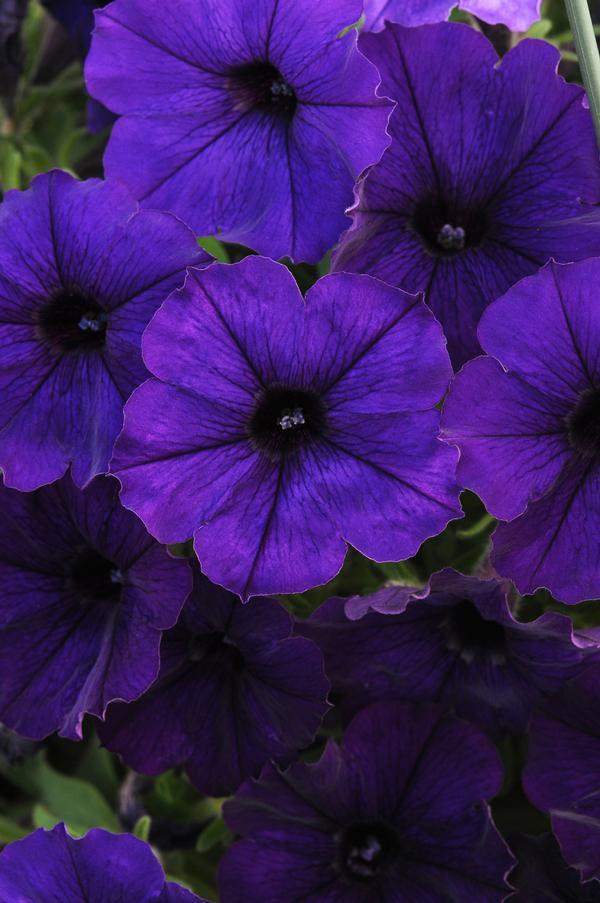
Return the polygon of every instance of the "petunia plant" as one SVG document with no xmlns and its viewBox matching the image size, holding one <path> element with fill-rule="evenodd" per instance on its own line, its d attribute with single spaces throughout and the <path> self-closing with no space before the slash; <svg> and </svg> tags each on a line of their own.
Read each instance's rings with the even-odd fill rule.
<svg viewBox="0 0 600 903">
<path fill-rule="evenodd" d="M 600 67 L 598 10 L 575 0 L 7 0 L 0 2 L 0 903 L 600 903 L 600 306 Z"/>
</svg>

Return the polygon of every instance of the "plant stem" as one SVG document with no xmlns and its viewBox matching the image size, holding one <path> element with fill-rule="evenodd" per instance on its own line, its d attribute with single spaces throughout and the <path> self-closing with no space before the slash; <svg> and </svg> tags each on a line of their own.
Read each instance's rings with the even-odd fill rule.
<svg viewBox="0 0 600 903">
<path fill-rule="evenodd" d="M 566 8 L 573 35 L 580 67 L 594 123 L 599 149 L 600 147 L 600 58 L 593 24 L 587 0 L 565 0 Z"/>
</svg>

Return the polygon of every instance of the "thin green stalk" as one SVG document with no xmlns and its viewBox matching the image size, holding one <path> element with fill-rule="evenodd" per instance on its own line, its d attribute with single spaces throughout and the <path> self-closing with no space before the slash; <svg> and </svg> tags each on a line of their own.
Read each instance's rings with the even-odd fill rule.
<svg viewBox="0 0 600 903">
<path fill-rule="evenodd" d="M 566 8 L 574 38 L 578 59 L 592 114 L 599 148 L 600 148 L 600 58 L 593 24 L 587 0 L 565 0 Z"/>
</svg>

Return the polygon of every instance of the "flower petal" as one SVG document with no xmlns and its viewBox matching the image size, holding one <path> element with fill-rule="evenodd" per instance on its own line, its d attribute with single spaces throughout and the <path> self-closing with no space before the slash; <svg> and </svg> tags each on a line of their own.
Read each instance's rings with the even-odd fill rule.
<svg viewBox="0 0 600 903">
<path fill-rule="evenodd" d="M 481 357 L 467 363 L 455 378 L 445 402 L 442 417 L 442 437 L 459 446 L 461 454 L 457 473 L 461 484 L 477 492 L 493 515 L 508 521 L 522 513 L 530 500 L 540 497 L 551 488 L 573 455 L 564 422 L 569 407 L 564 402 L 541 392 L 523 381 L 518 375 L 507 373 L 495 359 Z M 505 491 L 508 483 L 511 492 Z"/>
<path fill-rule="evenodd" d="M 494 549 L 492 559 L 499 573 L 510 576 L 521 593 L 531 593 L 542 587 L 548 587 L 556 598 L 568 604 L 576 604 L 586 599 L 596 599 L 600 594 L 600 548 L 597 541 L 597 525 L 600 521 L 600 468 L 594 458 L 589 463 L 577 459 L 566 468 L 550 492 L 540 499 L 530 504 L 526 512 L 514 522 L 500 525 L 493 536 Z"/>
</svg>

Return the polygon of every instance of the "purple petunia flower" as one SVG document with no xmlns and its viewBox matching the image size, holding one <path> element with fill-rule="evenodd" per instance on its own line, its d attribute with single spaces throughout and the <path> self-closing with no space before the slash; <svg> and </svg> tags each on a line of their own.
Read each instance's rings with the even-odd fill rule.
<svg viewBox="0 0 600 903">
<path fill-rule="evenodd" d="M 411 292 L 426 291 L 426 300 L 444 327 L 455 367 L 480 352 L 475 329 L 485 307 L 519 279 L 534 272 L 551 257 L 567 262 L 600 254 L 600 222 L 595 205 L 600 199 L 600 168 L 590 112 L 584 106 L 583 88 L 567 83 L 555 73 L 560 56 L 556 48 L 539 41 L 523 41 L 501 60 L 485 36 L 461 24 L 444 24 L 414 29 L 391 25 L 381 34 L 362 36 L 361 47 L 382 72 L 382 92 L 399 102 L 390 119 L 391 146 L 359 183 L 352 226 L 342 238 L 334 260 L 334 268 L 368 273 Z"/>
<path fill-rule="evenodd" d="M 116 445 L 112 468 L 123 484 L 123 502 L 141 516 L 151 533 L 163 542 L 181 542 L 194 534 L 196 551 L 208 578 L 243 596 L 298 592 L 327 581 L 342 567 L 347 542 L 376 560 L 400 560 L 414 554 L 425 538 L 439 532 L 460 510 L 453 476 L 456 451 L 438 440 L 438 413 L 432 408 L 444 393 L 451 370 L 439 326 L 421 301 L 368 277 L 342 274 L 322 278 L 303 299 L 288 269 L 264 258 L 250 257 L 233 266 L 215 265 L 204 271 L 191 270 L 184 290 L 173 295 L 155 316 L 144 337 L 144 360 L 155 376 L 136 391 L 127 406 L 124 429 Z"/>
<path fill-rule="evenodd" d="M 452 385 L 443 412 L 443 434 L 460 448 L 459 476 L 462 484 L 477 491 L 492 514 L 504 521 L 494 534 L 493 562 L 499 573 L 512 579 L 523 594 L 547 586 L 556 597 L 570 604 L 600 596 L 600 546 L 597 539 L 600 526 L 600 314 L 595 287 L 600 276 L 600 261 L 591 260 L 566 267 L 551 263 L 537 275 L 523 280 L 486 311 L 479 328 L 480 342 L 490 357 L 481 357 L 465 366 Z"/>
<path fill-rule="evenodd" d="M 342 749 L 331 740 L 317 764 L 295 763 L 284 773 L 268 764 L 259 781 L 246 782 L 223 811 L 229 828 L 244 838 L 227 851 L 218 873 L 222 902 L 230 903 L 295 903 L 300 900 L 322 903 L 357 903 L 409 901 L 467 900 L 471 903 L 501 903 L 508 890 L 504 879 L 513 859 L 494 827 L 485 802 L 498 792 L 503 775 L 498 756 L 491 742 L 475 728 L 444 713 L 438 706 L 402 704 L 377 704 L 358 714 L 346 732 Z"/>
<path fill-rule="evenodd" d="M 196 570 L 194 593 L 189 597 L 177 627 L 164 636 L 161 646 L 161 672 L 155 684 L 136 703 L 111 706 L 99 733 L 104 744 L 138 772 L 154 775 L 183 763 L 194 785 L 208 796 L 224 796 L 234 791 L 244 779 L 257 774 L 268 759 L 286 760 L 311 743 L 327 708 L 326 697 L 329 686 L 318 647 L 309 640 L 292 636 L 292 620 L 281 604 L 269 598 L 256 598 L 250 607 L 242 605 L 239 598 L 212 584 Z"/>
<path fill-rule="evenodd" d="M 139 212 L 136 204 L 123 187 L 95 180 L 80 183 L 64 172 L 55 171 L 35 178 L 29 191 L 7 193 L 0 209 L 0 463 L 6 485 L 28 491 L 60 478 L 71 464 L 74 481 L 81 487 L 98 473 L 106 472 L 114 441 L 121 427 L 124 400 L 148 376 L 141 358 L 141 333 L 164 298 L 184 281 L 186 265 L 207 261 L 189 229 L 172 215 L 150 211 Z"/>
<path fill-rule="evenodd" d="M 68 834 L 62 823 L 50 831 L 40 829 L 28 836 L 7 846 L 0 855 L 0 903 L 195 903 L 205 903 L 199 897 L 176 884 L 166 882 L 162 867 L 146 843 L 130 835 L 116 835 L 97 828 L 90 830 L 83 838 L 75 839 Z"/>
<path fill-rule="evenodd" d="M 356 50 L 356 31 L 341 32 L 360 17 L 362 4 L 356 0 L 183 0 L 166 5 L 162 0 L 118 0 L 96 15 L 96 28 L 85 72 L 90 92 L 122 117 L 113 130 L 105 158 L 106 174 L 123 180 L 143 204 L 175 211 L 201 235 L 220 232 L 226 240 L 240 242 L 270 256 L 317 261 L 337 240 L 345 225 L 344 209 L 351 203 L 354 182 L 361 170 L 378 159 L 389 140 L 385 132 L 390 103 L 376 96 L 377 70 Z"/>
<path fill-rule="evenodd" d="M 86 711 L 103 718 L 107 705 L 113 700 L 134 700 L 146 689 L 158 675 L 160 632 L 174 625 L 192 584 L 188 562 L 173 558 L 150 537 L 138 519 L 119 505 L 117 482 L 100 476 L 85 491 L 77 490 L 67 476 L 54 485 L 26 494 L 0 487 L 0 576 L 3 584 L 0 605 L 0 722 L 25 736 L 40 740 L 54 731 L 72 739 L 81 739 L 81 722 Z"/>
<path fill-rule="evenodd" d="M 297 630 L 316 641 L 324 653 L 327 674 L 347 716 L 369 702 L 392 698 L 443 703 L 495 736 L 525 731 L 531 710 L 540 700 L 558 693 L 565 681 L 583 669 L 596 651 L 596 645 L 574 642 L 571 621 L 563 616 L 549 612 L 531 624 L 515 621 L 507 604 L 506 587 L 494 580 L 481 580 L 446 570 L 434 575 L 424 590 L 392 585 L 369 596 L 328 600 Z"/>
<path fill-rule="evenodd" d="M 529 736 L 529 755 L 523 781 L 524 788 L 531 801 L 539 808 L 550 812 L 553 830 L 557 837 L 566 861 L 580 871 L 584 880 L 600 877 L 600 751 L 600 710 L 598 704 L 600 693 L 600 666 L 595 665 L 567 684 L 559 696 L 533 716 Z"/>
<path fill-rule="evenodd" d="M 538 836 L 519 835 L 510 838 L 510 847 L 518 858 L 518 865 L 509 877 L 510 884 L 516 888 L 516 892 L 507 897 L 507 903 L 558 903 L 562 901 L 572 903 L 600 903 L 600 882 L 594 880 L 583 883 L 575 869 L 567 865 L 561 855 L 559 846 L 554 836 L 550 833 Z"/>
<path fill-rule="evenodd" d="M 366 28 L 373 31 L 383 29 L 386 19 L 404 26 L 417 26 L 439 22 L 447 19 L 452 9 L 457 6 L 492 24 L 503 24 L 515 31 L 527 31 L 533 23 L 540 18 L 541 0 L 463 0 L 408 0 L 366 0 L 364 7 L 366 19 Z"/>
</svg>

